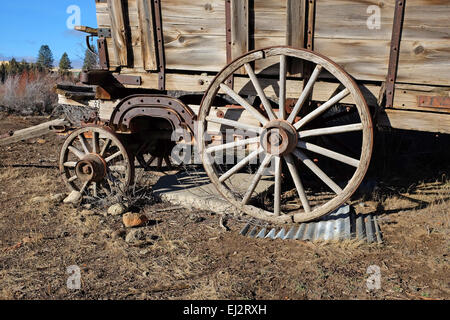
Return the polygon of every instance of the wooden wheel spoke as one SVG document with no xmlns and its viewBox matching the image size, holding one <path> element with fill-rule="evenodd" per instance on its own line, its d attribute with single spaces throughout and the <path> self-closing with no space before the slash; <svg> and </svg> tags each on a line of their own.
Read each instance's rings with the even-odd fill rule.
<svg viewBox="0 0 450 320">
<path fill-rule="evenodd" d="M 269 117 L 270 120 L 273 120 L 278 119 L 277 118 L 271 106 L 271 104 L 267 98 L 262 88 L 258 79 L 255 74 L 253 68 L 249 65 L 251 64 L 245 63 L 245 68 L 252 82 L 255 89 L 256 89 L 257 93 L 260 98 L 266 112 Z"/>
<path fill-rule="evenodd" d="M 275 177 L 274 198 L 274 214 L 278 216 L 281 214 L 281 190 L 282 170 L 282 162 L 280 157 L 276 157 L 275 160 Z"/>
<path fill-rule="evenodd" d="M 323 66 L 317 65 L 311 76 L 311 77 L 302 92 L 296 104 L 287 121 L 292 124 L 295 120 L 295 119 L 301 110 L 308 97 L 309 97 L 311 93 L 315 83 L 321 72 Z"/>
<path fill-rule="evenodd" d="M 236 173 L 238 172 L 244 167 L 248 164 L 254 159 L 258 157 L 264 151 L 262 147 L 258 148 L 260 149 L 254 151 L 249 155 L 243 159 L 237 164 L 232 168 L 220 177 L 219 180 L 222 183 L 227 180 Z"/>
<path fill-rule="evenodd" d="M 343 190 L 327 175 L 311 160 L 303 153 L 298 150 L 296 150 L 292 153 L 297 157 L 319 178 L 320 179 L 332 190 L 337 194 L 341 194 Z"/>
<path fill-rule="evenodd" d="M 90 183 L 90 181 L 86 181 L 88 182 L 85 182 L 80 190 L 80 193 L 83 194 L 84 194 L 84 193 L 89 185 Z"/>
<path fill-rule="evenodd" d="M 326 102 L 318 108 L 312 112 L 307 115 L 295 124 L 294 127 L 298 130 L 305 125 L 329 109 L 337 103 L 346 97 L 350 94 L 350 91 L 346 88 L 338 94 Z"/>
<path fill-rule="evenodd" d="M 257 133 L 261 133 L 263 128 L 250 125 L 236 121 L 227 119 L 218 118 L 210 117 L 206 117 L 206 121 L 224 125 L 232 127 L 246 130 Z"/>
<path fill-rule="evenodd" d="M 308 200 L 302 183 L 297 169 L 293 158 L 292 155 L 288 155 L 284 157 L 295 185 L 298 194 L 304 209 L 307 214 L 311 211 L 311 208 Z"/>
<path fill-rule="evenodd" d="M 93 132 L 92 142 L 93 148 L 93 153 L 94 153 L 98 154 L 100 150 L 99 143 L 99 133 L 97 132 Z"/>
<path fill-rule="evenodd" d="M 105 154 L 107 150 L 110 146 L 112 142 L 112 140 L 111 139 L 107 139 L 104 144 L 101 151 L 100 152 L 100 156 L 103 157 L 104 157 Z"/>
<path fill-rule="evenodd" d="M 85 154 L 86 153 L 84 153 L 75 147 L 71 146 L 70 147 L 69 145 L 68 150 L 71 152 L 78 158 L 81 160 L 84 158 Z"/>
<path fill-rule="evenodd" d="M 71 168 L 75 168 L 77 164 L 77 162 L 66 162 L 62 165 L 64 165 L 64 167 Z"/>
<path fill-rule="evenodd" d="M 89 144 L 87 141 L 86 136 L 85 138 L 84 133 L 83 133 L 78 136 L 78 137 L 83 149 L 85 153 L 85 154 L 89 154 L 90 153 Z"/>
<path fill-rule="evenodd" d="M 105 159 L 105 162 L 108 163 L 117 158 L 120 156 L 122 156 L 122 151 L 119 151 L 109 157 Z"/>
<path fill-rule="evenodd" d="M 279 118 L 283 120 L 287 119 L 286 118 L 286 111 L 285 107 L 286 103 L 286 88 L 287 66 L 287 58 L 285 55 L 281 55 L 280 58 L 280 74 L 279 91 L 280 89 L 279 96 Z"/>
<path fill-rule="evenodd" d="M 70 182 L 73 182 L 77 180 L 79 178 L 76 176 L 77 175 L 73 176 L 67 180 Z"/>
<path fill-rule="evenodd" d="M 357 168 L 359 166 L 360 162 L 359 160 L 346 156 L 328 149 L 315 145 L 311 143 L 300 141 L 297 146 L 300 148 L 311 151 L 315 153 L 320 154 L 327 157 L 341 162 Z"/>
<path fill-rule="evenodd" d="M 211 153 L 224 150 L 247 145 L 257 143 L 261 140 L 259 139 L 261 138 L 258 137 L 254 138 L 246 139 L 230 143 L 224 144 L 217 146 L 211 147 L 207 149 L 206 150 L 207 153 Z"/>
<path fill-rule="evenodd" d="M 345 125 L 332 127 L 315 129 L 302 131 L 299 132 L 299 138 L 303 138 L 316 136 L 327 135 L 350 132 L 361 131 L 363 130 L 363 126 L 362 122 L 357 124 Z"/>
<path fill-rule="evenodd" d="M 248 103 L 248 102 L 232 89 L 226 85 L 222 83 L 220 86 L 223 91 L 224 91 L 232 98 L 243 107 L 250 113 L 263 125 L 267 124 L 268 120 L 255 108 Z"/>
<path fill-rule="evenodd" d="M 172 163 L 170 158 L 167 154 L 165 157 L 164 155 L 164 161 L 166 164 L 166 165 L 169 170 L 172 169 Z"/>
<path fill-rule="evenodd" d="M 253 193 L 256 188 L 262 177 L 262 175 L 265 169 L 270 162 L 273 156 L 269 154 L 267 154 L 257 172 L 253 178 L 251 183 L 242 201 L 242 205 L 247 205 L 250 200 Z"/>
<path fill-rule="evenodd" d="M 93 193 L 94 197 L 98 197 L 98 186 L 96 182 L 93 182 L 92 185 Z"/>
</svg>

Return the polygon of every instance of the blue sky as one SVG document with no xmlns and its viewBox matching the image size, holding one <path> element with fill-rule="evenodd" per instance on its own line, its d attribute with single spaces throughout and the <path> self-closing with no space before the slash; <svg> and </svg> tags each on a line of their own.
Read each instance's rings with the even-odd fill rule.
<svg viewBox="0 0 450 320">
<path fill-rule="evenodd" d="M 12 56 L 19 60 L 24 59 L 28 61 L 32 61 L 36 59 L 40 47 L 44 44 L 48 44 L 52 51 L 56 64 L 64 52 L 67 52 L 75 67 L 80 67 L 84 56 L 85 44 L 85 37 L 83 33 L 68 29 L 67 22 L 71 15 L 67 10 L 71 5 L 77 5 L 80 9 L 81 17 L 81 25 L 86 25 L 92 27 L 97 27 L 95 8 L 95 0 L 7 0 L 2 2 L 0 12 L 0 60 L 9 60 Z"/>
</svg>

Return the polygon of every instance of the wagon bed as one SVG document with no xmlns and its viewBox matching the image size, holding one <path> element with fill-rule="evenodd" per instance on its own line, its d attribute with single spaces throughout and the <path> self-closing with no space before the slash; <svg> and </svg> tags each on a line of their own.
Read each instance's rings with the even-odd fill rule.
<svg viewBox="0 0 450 320">
<path fill-rule="evenodd" d="M 112 156 L 125 158 L 126 184 L 131 182 L 135 157 L 145 168 L 143 154 L 147 152 L 169 163 L 168 150 L 172 147 L 166 137 L 178 129 L 187 129 L 198 146 L 206 172 L 224 197 L 240 209 L 253 216 L 276 222 L 312 220 L 326 214 L 347 200 L 361 183 L 369 164 L 373 141 L 373 125 L 424 131 L 450 133 L 450 2 L 443 0 L 362 1 L 358 0 L 253 0 L 96 0 L 98 28 L 78 27 L 89 34 L 86 38 L 98 37 L 97 43 L 100 68 L 82 73 L 81 82 L 96 86 L 95 99 L 76 99 L 67 95 L 60 95 L 60 103 L 96 106 L 100 111 L 95 123 L 107 124 L 107 132 L 85 128 L 69 137 L 61 162 L 61 172 L 71 188 L 83 192 L 92 187 L 95 193 Z M 225 186 L 226 180 L 246 165 L 261 152 L 267 154 L 259 163 L 257 171 L 251 171 L 250 187 L 237 197 L 234 187 Z M 221 150 L 245 146 L 247 153 L 232 168 L 218 173 L 218 166 L 204 160 Z M 282 192 L 286 169 L 301 201 L 302 212 L 287 215 L 281 213 Z M 267 173 L 265 169 L 274 159 L 275 167 L 269 175 L 274 176 L 273 203 L 255 207 L 255 201 L 266 201 L 252 197 L 256 186 Z M 304 189 L 296 167 L 299 160 L 335 195 Z M 221 140 L 226 129 L 231 127 L 248 130 L 258 134 L 258 139 L 237 134 L 235 141 L 224 144 Z M 105 158 L 96 145 L 101 140 L 115 141 L 117 153 Z M 337 176 L 348 171 L 327 163 L 324 157 L 357 169 L 347 180 Z M 354 154 L 350 156 L 313 144 L 321 141 L 329 145 L 332 140 L 342 149 Z M 90 172 L 97 167 L 103 168 L 93 176 L 71 175 L 68 168 Z M 85 140 L 90 136 L 98 158 L 89 155 L 92 150 Z M 77 188 L 71 183 L 80 178 L 87 179 L 85 184 Z M 311 159 L 302 149 L 323 156 Z M 336 174 L 330 177 L 321 169 L 322 165 Z M 81 161 L 67 161 L 72 152 Z M 77 150 L 73 145 L 79 139 L 82 145 Z M 318 204 L 320 198 L 327 199 L 323 205 Z M 206 132 L 213 141 L 205 141 Z M 149 145 L 158 145 L 151 152 Z M 248 146 L 257 142 L 256 148 Z"/>
</svg>

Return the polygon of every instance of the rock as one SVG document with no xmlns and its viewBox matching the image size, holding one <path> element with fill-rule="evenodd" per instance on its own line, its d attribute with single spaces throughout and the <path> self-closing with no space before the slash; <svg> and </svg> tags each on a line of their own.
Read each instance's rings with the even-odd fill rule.
<svg viewBox="0 0 450 320">
<path fill-rule="evenodd" d="M 88 210 L 91 210 L 93 206 L 92 204 L 88 203 L 86 204 L 84 204 L 83 207 L 84 208 Z"/>
<path fill-rule="evenodd" d="M 108 214 L 115 216 L 121 215 L 126 212 L 126 209 L 124 205 L 120 203 L 113 205 L 108 209 Z"/>
<path fill-rule="evenodd" d="M 128 243 L 132 243 L 137 241 L 141 241 L 146 239 L 146 236 L 142 229 L 134 229 L 130 231 L 129 231 L 125 239 L 126 242 Z"/>
<path fill-rule="evenodd" d="M 82 194 L 78 191 L 72 191 L 69 195 L 69 196 L 65 198 L 63 202 L 67 204 L 71 204 L 69 203 L 75 204 L 79 202 L 82 198 Z"/>
<path fill-rule="evenodd" d="M 63 201 L 66 197 L 66 195 L 61 193 L 59 194 L 54 194 L 50 196 L 50 200 L 57 202 L 58 202 L 58 203 Z"/>
<path fill-rule="evenodd" d="M 30 200 L 33 203 L 41 203 L 46 202 L 50 199 L 46 197 L 35 197 Z"/>
<path fill-rule="evenodd" d="M 129 212 L 130 213 L 126 213 L 123 217 L 123 222 L 125 226 L 125 227 L 129 228 L 138 227 L 142 226 L 148 222 L 150 220 L 143 214 L 137 214 Z"/>
</svg>

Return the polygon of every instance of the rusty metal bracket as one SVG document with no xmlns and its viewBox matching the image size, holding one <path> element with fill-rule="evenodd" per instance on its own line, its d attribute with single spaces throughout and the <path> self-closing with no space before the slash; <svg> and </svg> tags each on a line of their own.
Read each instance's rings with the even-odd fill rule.
<svg viewBox="0 0 450 320">
<path fill-rule="evenodd" d="M 154 0 L 153 3 L 154 7 L 155 17 L 156 31 L 159 63 L 158 68 L 159 72 L 158 77 L 158 86 L 160 91 L 165 91 L 166 83 L 166 76 L 165 51 L 164 46 L 163 27 L 162 20 L 161 7 L 160 0 Z"/>
<path fill-rule="evenodd" d="M 112 37 L 111 30 L 110 28 L 99 28 L 97 32 L 98 32 L 98 37 L 109 38 L 111 38 Z"/>
<path fill-rule="evenodd" d="M 146 116 L 167 119 L 172 125 L 173 129 L 182 128 L 186 128 L 190 130 L 193 135 L 195 132 L 195 123 L 196 117 L 193 111 L 180 100 L 168 96 L 154 95 L 133 95 L 122 100 L 116 107 L 111 116 L 110 123 L 109 123 L 112 128 L 125 131 L 129 130 L 132 120 L 137 117 Z"/>
<path fill-rule="evenodd" d="M 417 96 L 417 103 L 418 107 L 431 108 L 435 108 L 437 112 L 441 110 L 439 109 L 442 109 L 447 112 L 450 110 L 450 97 L 442 96 L 424 96 L 421 95 Z"/>
<path fill-rule="evenodd" d="M 225 0 L 225 4 L 226 24 L 226 56 L 227 64 L 231 63 L 233 59 L 232 54 L 232 27 L 231 6 L 231 0 Z M 234 88 L 234 76 L 233 75 L 225 82 L 232 88 Z"/>
<path fill-rule="evenodd" d="M 398 67 L 400 48 L 404 18 L 406 4 L 406 0 L 396 0 L 395 12 L 394 17 L 393 28 L 391 42 L 390 53 L 389 66 L 387 78 L 386 83 L 386 108 L 393 108 L 395 89 L 395 84 L 397 77 L 398 71 Z"/>
<path fill-rule="evenodd" d="M 142 83 L 142 78 L 139 76 L 126 75 L 118 74 L 113 74 L 114 78 L 122 84 L 125 85 L 135 85 L 140 86 Z"/>
<path fill-rule="evenodd" d="M 306 12 L 308 13 L 307 26 L 306 30 L 307 34 L 306 39 L 306 48 L 310 50 L 314 50 L 314 35 L 315 29 L 316 7 L 316 0 L 308 0 L 306 5 L 307 7 Z"/>
<path fill-rule="evenodd" d="M 108 70 L 109 68 L 109 59 L 107 51 L 107 46 L 106 39 L 104 38 L 99 38 L 97 42 L 98 46 L 98 53 L 99 57 L 100 69 L 104 70 Z"/>
</svg>

